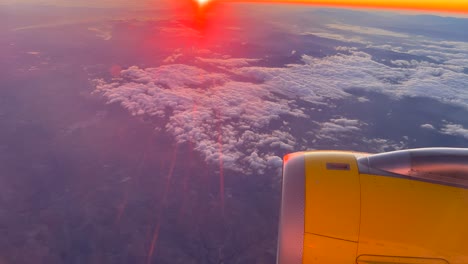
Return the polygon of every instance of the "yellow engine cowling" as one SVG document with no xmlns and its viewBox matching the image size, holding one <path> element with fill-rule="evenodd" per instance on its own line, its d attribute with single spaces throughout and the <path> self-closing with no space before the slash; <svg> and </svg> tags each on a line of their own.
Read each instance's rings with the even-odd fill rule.
<svg viewBox="0 0 468 264">
<path fill-rule="evenodd" d="M 373 155 L 349 152 L 327 151 L 318 151 L 294 153 L 285 156 L 283 170 L 283 188 L 280 221 L 277 264 L 309 263 L 370 264 L 405 263 L 468 264 L 468 149 L 431 148 L 401 151 Z"/>
</svg>

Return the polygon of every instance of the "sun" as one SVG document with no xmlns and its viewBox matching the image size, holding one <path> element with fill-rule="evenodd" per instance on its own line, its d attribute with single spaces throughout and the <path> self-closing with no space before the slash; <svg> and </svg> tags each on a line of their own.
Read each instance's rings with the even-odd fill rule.
<svg viewBox="0 0 468 264">
<path fill-rule="evenodd" d="M 203 6 L 207 4 L 207 3 L 211 1 L 209 0 L 196 0 L 196 1 L 199 6 Z"/>
</svg>

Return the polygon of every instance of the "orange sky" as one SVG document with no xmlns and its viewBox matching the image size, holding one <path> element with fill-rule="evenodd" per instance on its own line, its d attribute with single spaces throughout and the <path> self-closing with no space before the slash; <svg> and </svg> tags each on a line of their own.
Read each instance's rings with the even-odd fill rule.
<svg viewBox="0 0 468 264">
<path fill-rule="evenodd" d="M 468 0 L 214 0 L 212 1 L 233 2 L 250 2 L 263 3 L 261 2 L 270 3 L 290 3 L 307 4 L 321 6 L 326 6 L 364 8 L 394 9 L 421 11 L 440 12 L 461 13 L 468 14 Z"/>
<path fill-rule="evenodd" d="M 319 6 L 351 7 L 358 8 L 372 8 L 422 11 L 440 13 L 449 13 L 468 14 L 468 0 L 209 0 L 215 2 L 236 2 L 265 3 L 294 3 L 307 4 Z M 78 1 L 62 0 L 0 0 L 0 4 L 38 3 L 77 6 L 97 6 L 101 7 L 124 6 L 128 7 L 157 6 L 162 6 L 168 3 L 179 3 L 186 0 L 82 0 Z"/>
</svg>

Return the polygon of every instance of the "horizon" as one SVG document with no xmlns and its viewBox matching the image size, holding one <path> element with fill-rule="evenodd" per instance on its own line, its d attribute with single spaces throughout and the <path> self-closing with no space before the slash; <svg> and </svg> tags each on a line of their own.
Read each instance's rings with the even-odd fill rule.
<svg viewBox="0 0 468 264">
<path fill-rule="evenodd" d="M 407 15 L 431 15 L 447 17 L 468 18 L 468 2 L 464 2 L 460 0 L 449 0 L 445 1 L 439 0 L 429 0 L 425 2 L 410 2 L 402 0 L 395 1 L 379 0 L 370 1 L 360 0 L 322 0 L 318 1 L 304 0 L 212 0 L 207 3 L 236 4 L 265 5 L 279 5 L 298 6 L 302 7 L 307 6 L 311 8 L 324 9 L 346 9 L 369 12 L 386 12 L 399 13 Z M 127 9 L 138 11 L 145 9 L 161 9 L 162 5 L 166 4 L 171 5 L 167 8 L 185 6 L 196 1 L 186 0 L 180 1 L 156 0 L 142 0 L 137 2 L 128 0 L 112 1 L 108 0 L 71 2 L 64 0 L 44 0 L 40 1 L 28 0 L 0 0 L 0 5 L 16 6 L 20 5 L 33 6 L 50 6 L 76 8 L 104 8 Z"/>
</svg>

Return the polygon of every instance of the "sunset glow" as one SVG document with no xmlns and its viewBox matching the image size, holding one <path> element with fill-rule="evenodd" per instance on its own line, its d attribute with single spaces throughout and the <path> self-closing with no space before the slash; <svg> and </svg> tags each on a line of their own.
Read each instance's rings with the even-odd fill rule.
<svg viewBox="0 0 468 264">
<path fill-rule="evenodd" d="M 265 3 L 276 3 L 299 4 L 303 4 L 321 6 L 348 7 L 361 8 L 397 9 L 419 11 L 442 12 L 468 13 L 468 1 L 464 0 L 410 0 L 412 1 L 404 0 L 327 0 L 220 0 L 223 2 L 242 2 Z M 208 1 L 206 0 L 197 0 L 200 1 Z"/>
</svg>

